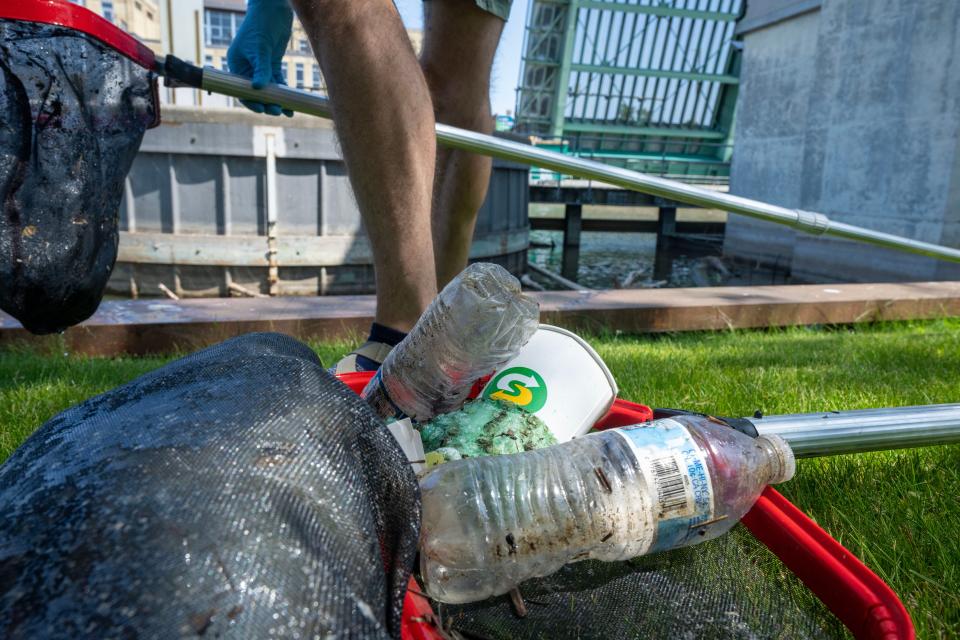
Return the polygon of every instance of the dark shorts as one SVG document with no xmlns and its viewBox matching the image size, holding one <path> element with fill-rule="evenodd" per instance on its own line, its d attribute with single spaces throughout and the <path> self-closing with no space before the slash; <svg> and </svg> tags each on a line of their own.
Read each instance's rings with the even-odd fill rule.
<svg viewBox="0 0 960 640">
<path fill-rule="evenodd" d="M 475 0 L 476 5 L 482 9 L 506 21 L 508 19 L 511 7 L 512 0 Z"/>
<path fill-rule="evenodd" d="M 508 19 L 511 7 L 512 0 L 474 0 L 475 4 L 481 9 L 498 17 L 505 21 Z"/>
</svg>

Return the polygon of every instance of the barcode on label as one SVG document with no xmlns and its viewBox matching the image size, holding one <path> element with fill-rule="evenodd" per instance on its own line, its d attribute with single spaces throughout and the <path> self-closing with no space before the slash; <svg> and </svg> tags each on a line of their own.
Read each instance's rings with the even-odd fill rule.
<svg viewBox="0 0 960 640">
<path fill-rule="evenodd" d="M 680 468 L 674 456 L 666 456 L 652 460 L 651 464 L 660 510 L 665 513 L 676 510 L 687 510 L 689 506 L 687 493 Z"/>
</svg>

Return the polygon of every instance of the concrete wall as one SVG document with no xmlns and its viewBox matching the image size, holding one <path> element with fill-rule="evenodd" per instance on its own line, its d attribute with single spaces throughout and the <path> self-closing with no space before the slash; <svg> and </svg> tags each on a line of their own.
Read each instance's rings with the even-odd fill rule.
<svg viewBox="0 0 960 640">
<path fill-rule="evenodd" d="M 940 244 L 960 247 L 960 4 L 954 0 L 930 0 L 918 3 L 889 0 L 823 0 L 821 7 L 761 26 L 744 33 L 744 52 L 730 192 L 791 207 L 823 212 L 832 219 Z M 787 266 L 798 281 L 890 281 L 960 278 L 959 266 L 851 242 L 809 236 L 781 227 L 730 216 L 724 252 L 735 257 Z"/>
<path fill-rule="evenodd" d="M 767 27 L 778 22 L 790 19 L 806 12 L 819 9 L 823 0 L 747 0 L 744 14 L 738 23 L 735 31 L 736 35 L 743 35 L 752 31 Z"/>
</svg>

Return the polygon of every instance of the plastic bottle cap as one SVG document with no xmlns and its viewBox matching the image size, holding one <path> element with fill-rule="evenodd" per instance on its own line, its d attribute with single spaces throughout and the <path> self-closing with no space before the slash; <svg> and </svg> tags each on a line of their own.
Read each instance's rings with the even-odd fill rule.
<svg viewBox="0 0 960 640">
<path fill-rule="evenodd" d="M 760 436 L 756 440 L 764 440 L 768 445 L 773 457 L 779 464 L 774 466 L 769 484 L 778 484 L 792 479 L 795 474 L 796 466 L 795 457 L 791 448 L 787 442 L 780 436 L 775 434 L 769 434 Z"/>
</svg>

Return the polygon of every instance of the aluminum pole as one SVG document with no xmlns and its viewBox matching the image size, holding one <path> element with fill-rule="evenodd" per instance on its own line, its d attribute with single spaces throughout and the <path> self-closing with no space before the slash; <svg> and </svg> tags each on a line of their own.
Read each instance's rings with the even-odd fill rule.
<svg viewBox="0 0 960 640">
<path fill-rule="evenodd" d="M 756 428 L 759 434 L 778 434 L 788 442 L 797 457 L 814 457 L 945 444 L 960 443 L 960 403 L 920 406 L 769 416 L 761 418 L 747 418 Z"/>
<path fill-rule="evenodd" d="M 599 181 L 672 200 L 702 207 L 716 208 L 758 219 L 789 226 L 807 233 L 832 236 L 867 242 L 875 245 L 960 263 L 960 250 L 833 221 L 823 214 L 796 209 L 790 209 L 608 165 L 438 123 L 436 129 L 438 143 L 446 146 Z M 284 108 L 310 115 L 327 118 L 332 117 L 333 107 L 326 98 L 280 85 L 270 85 L 261 90 L 254 90 L 248 80 L 240 76 L 210 68 L 203 68 L 202 86 L 205 90 L 247 100 L 277 104 Z"/>
</svg>

